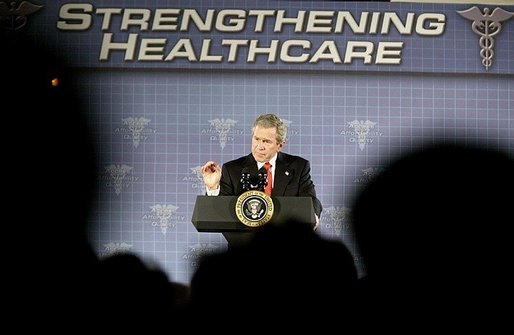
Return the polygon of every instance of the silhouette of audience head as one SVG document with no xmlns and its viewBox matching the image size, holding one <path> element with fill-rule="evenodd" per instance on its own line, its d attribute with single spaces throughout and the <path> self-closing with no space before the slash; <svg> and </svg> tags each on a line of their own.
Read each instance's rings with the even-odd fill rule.
<svg viewBox="0 0 514 335">
<path fill-rule="evenodd" d="M 87 241 L 87 220 L 93 204 L 97 183 L 95 149 L 90 130 L 83 106 L 75 90 L 72 73 L 57 55 L 27 37 L 2 35 L 0 39 L 1 46 L 0 61 L 4 70 L 2 75 L 3 83 L 0 95 L 2 106 L 4 145 L 4 178 L 10 179 L 3 187 L 10 208 L 16 216 L 5 224 L 9 238 L 16 240 L 23 251 L 12 257 L 12 270 L 21 275 L 15 282 L 21 287 L 19 301 L 37 311 L 34 315 L 34 322 L 48 323 L 53 330 L 65 317 L 71 322 L 78 313 L 75 307 L 85 305 L 94 290 L 91 285 L 98 259 Z"/>
<path fill-rule="evenodd" d="M 484 313 L 486 309 L 491 307 L 492 300 L 505 293 L 512 283 L 512 276 L 508 265 L 511 261 L 512 245 L 508 231 L 514 197 L 512 192 L 514 185 L 514 162 L 508 153 L 458 144 L 441 144 L 411 152 L 393 161 L 360 191 L 352 207 L 352 221 L 358 247 L 365 263 L 367 275 L 363 280 L 363 294 L 370 300 L 363 300 L 364 310 L 376 308 L 374 316 L 393 322 L 400 316 L 425 318 L 424 322 L 435 323 L 440 315 L 453 315 L 457 309 L 462 313 Z M 389 308 L 393 300 L 400 307 L 396 309 Z M 435 306 L 436 314 L 428 311 Z"/>
<path fill-rule="evenodd" d="M 100 283 L 97 294 L 102 304 L 97 307 L 97 316 L 103 326 L 117 331 L 138 329 L 153 330 L 162 330 L 162 322 L 177 321 L 177 316 L 187 302 L 188 288 L 184 285 L 172 283 L 164 271 L 158 267 L 151 267 L 138 256 L 127 253 L 121 253 L 112 255 L 101 260 L 99 268 L 99 277 Z"/>
<path fill-rule="evenodd" d="M 320 318 L 344 317 L 346 304 L 351 305 L 351 298 L 357 278 L 357 274 L 352 255 L 341 242 L 323 239 L 314 232 L 310 226 L 296 222 L 290 222 L 283 224 L 267 224 L 257 229 L 250 243 L 231 248 L 222 253 L 207 255 L 202 258 L 191 282 L 191 297 L 192 315 L 211 321 L 227 319 L 249 320 L 249 325 L 254 331 L 258 327 L 265 328 L 271 324 L 293 330 L 318 323 Z M 204 326 L 208 329 L 211 324 L 207 322 Z"/>
<path fill-rule="evenodd" d="M 19 211 L 20 219 L 6 224 L 12 231 L 10 236 L 20 241 L 20 246 L 25 247 L 23 254 L 12 258 L 12 270 L 20 275 L 15 284 L 21 289 L 13 305 L 17 305 L 29 314 L 40 330 L 47 328 L 52 331 L 73 330 L 77 327 L 82 331 L 96 331 L 100 326 L 106 329 L 131 330 L 135 326 L 156 327 L 165 319 L 170 320 L 187 298 L 188 290 L 186 286 L 171 283 L 163 271 L 151 268 L 134 255 L 115 255 L 100 260 L 88 242 L 87 224 L 93 208 L 98 182 L 96 152 L 91 125 L 78 92 L 73 70 L 65 66 L 62 58 L 28 39 L 20 36 L 1 36 L 0 63 L 8 69 L 4 75 L 4 88 L 0 93 L 3 104 L 4 128 L 6 132 L 5 159 L 6 177 L 12 179 L 5 188 L 10 204 Z"/>
<path fill-rule="evenodd" d="M 14 205 L 23 207 L 23 220 L 32 223 L 24 228 L 25 237 L 35 236 L 33 243 L 51 243 L 46 239 L 59 240 L 61 251 L 72 235 L 70 247 L 76 244 L 77 235 L 85 233 L 85 222 L 92 206 L 97 183 L 95 149 L 90 130 L 83 106 L 74 87 L 74 78 L 70 69 L 65 66 L 61 58 L 47 49 L 37 45 L 35 41 L 22 37 L 2 36 L 0 62 L 7 71 L 3 74 L 4 84 L 0 94 L 3 105 L 4 129 L 8 139 L 5 143 L 8 168 L 14 178 L 8 194 Z"/>
</svg>

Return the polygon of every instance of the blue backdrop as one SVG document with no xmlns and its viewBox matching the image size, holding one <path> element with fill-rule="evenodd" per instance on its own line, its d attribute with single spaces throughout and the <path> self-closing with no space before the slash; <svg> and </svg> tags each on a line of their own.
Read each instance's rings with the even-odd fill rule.
<svg viewBox="0 0 514 335">
<path fill-rule="evenodd" d="M 95 210 L 90 220 L 90 240 L 100 256 L 128 250 L 166 270 L 172 280 L 188 284 L 200 253 L 226 249 L 226 242 L 221 234 L 197 232 L 191 221 L 196 196 L 205 192 L 198 168 L 209 159 L 222 163 L 250 152 L 251 123 L 261 113 L 277 113 L 289 123 L 289 136 L 284 151 L 310 159 L 318 195 L 325 208 L 318 233 L 326 237 L 344 241 L 353 253 L 361 272 L 365 271 L 354 243 L 348 220 L 349 204 L 357 189 L 377 172 L 388 160 L 419 145 L 426 145 L 436 140 L 477 142 L 514 153 L 514 18 L 503 20 L 501 31 L 480 44 L 480 35 L 472 30 L 471 11 L 485 19 L 484 6 L 459 14 L 475 6 L 424 4 L 312 1 L 103 1 L 37 1 L 42 7 L 27 17 L 27 25 L 17 28 L 19 32 L 40 37 L 40 42 L 59 51 L 76 71 L 77 83 L 93 124 L 101 158 L 100 189 Z M 243 17 L 245 25 L 236 32 L 220 31 L 234 29 L 226 20 Z M 202 19 L 185 27 L 185 13 Z M 267 15 L 259 32 L 256 10 Z M 241 44 L 231 62 L 229 45 Z M 294 20 L 279 27 L 280 15 Z M 344 63 L 349 48 L 355 52 L 354 58 Z M 227 15 L 223 24 L 216 25 L 216 18 Z M 502 7 L 505 11 L 514 13 L 514 7 Z M 212 25 L 208 24 L 209 11 L 213 16 Z M 256 60 L 251 60 L 252 42 Z M 376 64 L 379 59 L 393 64 Z M 358 53 L 369 52 L 369 59 Z M 343 24 L 337 32 L 337 22 Z"/>
</svg>

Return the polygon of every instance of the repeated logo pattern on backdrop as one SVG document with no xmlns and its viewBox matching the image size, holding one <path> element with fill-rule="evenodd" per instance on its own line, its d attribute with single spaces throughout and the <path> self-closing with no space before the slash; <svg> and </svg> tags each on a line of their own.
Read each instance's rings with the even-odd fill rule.
<svg viewBox="0 0 514 335">
<path fill-rule="evenodd" d="M 199 168 L 209 159 L 221 164 L 250 152 L 252 122 L 258 114 L 277 113 L 288 123 L 289 131 L 285 152 L 309 158 L 317 193 L 324 207 L 317 232 L 326 237 L 344 241 L 350 248 L 361 272 L 365 272 L 349 221 L 351 201 L 357 190 L 374 177 L 388 160 L 417 146 L 432 143 L 434 139 L 482 141 L 494 148 L 513 150 L 514 70 L 514 6 L 486 6 L 325 1 L 238 1 L 208 0 L 197 2 L 175 0 L 151 2 L 147 1 L 93 1 L 81 2 L 32 0 L 28 1 L 0 1 L 0 24 L 11 34 L 36 36 L 40 42 L 65 54 L 69 66 L 77 69 L 77 81 L 100 145 L 100 167 L 98 207 L 92 216 L 90 240 L 100 256 L 129 251 L 143 256 L 162 266 L 173 280 L 188 283 L 201 255 L 224 249 L 228 245 L 220 233 L 198 233 L 190 221 L 196 198 L 205 192 Z M 160 13 L 168 13 L 170 21 L 151 21 Z M 216 15 L 227 18 L 217 25 Z M 108 19 L 105 14 L 107 6 L 112 14 Z"/>
</svg>

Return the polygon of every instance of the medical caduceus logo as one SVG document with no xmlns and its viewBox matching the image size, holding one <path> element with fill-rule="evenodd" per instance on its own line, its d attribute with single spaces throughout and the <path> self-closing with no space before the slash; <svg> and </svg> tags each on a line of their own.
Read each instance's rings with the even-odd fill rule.
<svg viewBox="0 0 514 335">
<path fill-rule="evenodd" d="M 209 120 L 210 126 L 215 129 L 215 130 L 218 134 L 219 138 L 219 142 L 222 149 L 226 146 L 228 138 L 228 134 L 230 130 L 234 127 L 237 122 L 237 121 L 227 118 L 229 119 L 220 119 L 219 118 L 215 119 Z"/>
<path fill-rule="evenodd" d="M 514 16 L 514 13 L 505 10 L 501 8 L 495 8 L 491 14 L 489 8 L 484 8 L 483 12 L 475 6 L 474 7 L 461 11 L 456 11 L 463 17 L 472 21 L 472 30 L 480 36 L 479 44 L 481 48 L 480 53 L 482 59 L 482 63 L 487 70 L 491 67 L 493 60 L 494 50 L 494 38 L 501 30 L 502 26 L 502 22 L 508 20 Z"/>
<path fill-rule="evenodd" d="M 18 6 L 16 1 L 12 1 L 8 4 L 2 1 L 0 4 L 0 30 L 2 27 L 8 31 L 14 31 L 19 29 L 26 25 L 27 21 L 27 16 L 41 9 L 44 5 L 39 5 L 33 4 L 27 1 L 22 1 Z"/>
<path fill-rule="evenodd" d="M 134 147 L 138 147 L 142 137 L 141 138 L 142 133 L 145 128 L 149 123 L 152 120 L 141 117 L 137 118 L 130 117 L 122 119 L 123 124 L 127 126 L 132 133 L 132 138 Z"/>
</svg>

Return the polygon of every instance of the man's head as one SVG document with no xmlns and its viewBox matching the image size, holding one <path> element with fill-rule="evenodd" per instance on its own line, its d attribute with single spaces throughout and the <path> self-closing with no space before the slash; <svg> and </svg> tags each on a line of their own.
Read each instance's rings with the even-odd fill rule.
<svg viewBox="0 0 514 335">
<path fill-rule="evenodd" d="M 282 149 L 285 143 L 287 134 L 287 127 L 279 117 L 273 114 L 266 114 L 258 116 L 252 127 L 252 153 L 255 159 L 259 162 L 264 162 L 268 161 L 278 152 Z"/>
<path fill-rule="evenodd" d="M 506 269 L 506 256 L 511 254 L 510 235 L 507 230 L 506 218 L 511 217 L 512 197 L 508 190 L 514 189 L 514 161 L 507 153 L 478 146 L 443 143 L 429 147 L 419 148 L 393 161 L 361 190 L 354 202 L 351 212 L 354 233 L 370 277 L 379 278 L 381 282 L 389 281 L 397 283 L 408 278 L 412 282 L 426 282 L 434 289 L 439 281 L 449 288 L 451 280 L 458 285 L 464 282 L 471 283 L 485 276 L 498 282 L 499 274 Z M 490 277 L 492 269 L 496 274 Z"/>
</svg>

